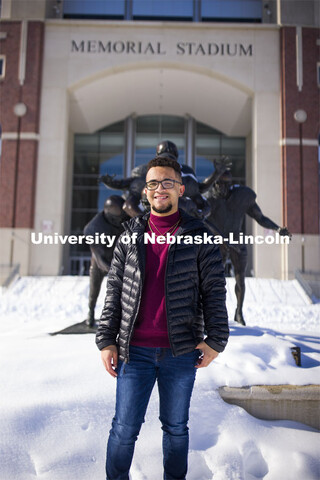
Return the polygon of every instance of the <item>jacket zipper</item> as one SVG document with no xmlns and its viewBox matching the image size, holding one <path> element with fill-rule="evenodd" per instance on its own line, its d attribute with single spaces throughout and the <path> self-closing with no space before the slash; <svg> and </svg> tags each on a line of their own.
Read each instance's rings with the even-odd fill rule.
<svg viewBox="0 0 320 480">
<path fill-rule="evenodd" d="M 174 348 L 171 337 L 171 332 L 168 319 L 168 313 L 167 294 L 167 271 L 169 258 L 170 250 L 172 246 L 172 244 L 170 244 L 168 248 L 168 253 L 166 262 L 165 277 L 165 300 L 166 314 L 167 324 L 168 336 L 171 349 L 173 356 L 177 356 L 175 354 Z M 182 231 L 181 227 L 181 225 L 175 233 L 174 236 L 176 236 Z"/>
</svg>

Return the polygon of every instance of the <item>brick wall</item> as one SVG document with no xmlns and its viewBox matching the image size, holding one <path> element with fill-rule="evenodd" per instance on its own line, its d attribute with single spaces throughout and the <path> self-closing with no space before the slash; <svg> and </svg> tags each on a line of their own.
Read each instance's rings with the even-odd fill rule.
<svg viewBox="0 0 320 480">
<path fill-rule="evenodd" d="M 0 40 L 0 52 L 6 56 L 6 76 L 0 83 L 0 120 L 3 138 L 0 171 L 0 227 L 32 228 L 34 213 L 34 194 L 36 174 L 38 142 L 35 137 L 39 132 L 39 120 L 43 49 L 44 27 L 42 22 L 28 22 L 25 78 L 22 86 L 19 82 L 19 70 L 21 22 L 9 21 L 0 24 L 1 32 L 6 32 L 6 37 Z M 19 102 L 23 102 L 27 107 L 27 114 L 19 120 L 13 112 L 14 105 Z M 25 139 L 25 134 L 29 135 L 30 139 Z"/>
<path fill-rule="evenodd" d="M 319 46 L 316 42 L 320 37 L 318 28 L 302 28 L 303 70 L 303 85 L 300 92 L 297 85 L 296 62 L 296 27 L 282 27 L 281 32 L 281 65 L 282 83 L 281 87 L 282 99 L 282 137 L 285 144 L 282 148 L 283 170 L 283 214 L 284 222 L 292 233 L 319 234 L 319 184 L 318 161 L 318 149 L 317 145 L 320 128 L 319 124 L 320 108 L 320 90 L 317 84 L 316 65 L 320 58 Z M 301 108 L 307 112 L 307 120 L 302 126 L 302 178 L 301 173 L 300 126 L 294 119 L 294 112 Z M 300 184 L 302 179 L 303 184 L 302 199 Z M 310 140 L 314 141 L 312 145 L 306 145 Z"/>
</svg>

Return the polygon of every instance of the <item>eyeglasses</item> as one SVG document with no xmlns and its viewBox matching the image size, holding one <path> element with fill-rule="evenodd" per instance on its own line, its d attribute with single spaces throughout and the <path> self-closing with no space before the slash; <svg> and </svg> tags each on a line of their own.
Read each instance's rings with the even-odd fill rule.
<svg viewBox="0 0 320 480">
<path fill-rule="evenodd" d="M 175 183 L 182 185 L 182 182 L 177 181 L 172 179 L 165 179 L 161 181 L 156 180 L 152 180 L 146 183 L 146 188 L 149 190 L 155 190 L 159 187 L 160 183 L 162 187 L 164 189 L 171 189 L 173 188 Z"/>
</svg>

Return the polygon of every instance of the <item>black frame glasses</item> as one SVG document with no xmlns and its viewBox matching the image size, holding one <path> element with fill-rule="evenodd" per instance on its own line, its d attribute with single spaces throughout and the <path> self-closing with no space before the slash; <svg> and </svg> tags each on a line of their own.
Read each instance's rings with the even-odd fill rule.
<svg viewBox="0 0 320 480">
<path fill-rule="evenodd" d="M 156 190 L 159 186 L 161 183 L 162 188 L 165 189 L 165 190 L 174 188 L 174 184 L 177 183 L 181 185 L 184 183 L 177 181 L 173 179 L 168 179 L 170 178 L 166 179 L 161 180 L 163 181 L 154 180 L 150 180 L 150 181 L 146 183 L 146 188 L 151 191 L 152 191 Z"/>
</svg>

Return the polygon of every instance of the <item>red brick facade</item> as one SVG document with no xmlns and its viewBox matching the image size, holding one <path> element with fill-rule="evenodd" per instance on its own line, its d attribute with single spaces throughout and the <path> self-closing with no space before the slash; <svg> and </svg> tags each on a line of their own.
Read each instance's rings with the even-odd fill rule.
<svg viewBox="0 0 320 480">
<path fill-rule="evenodd" d="M 297 85 L 296 60 L 296 27 L 282 27 L 281 32 L 281 65 L 282 83 L 281 87 L 282 101 L 282 137 L 284 144 L 282 148 L 283 172 L 283 214 L 284 222 L 292 233 L 319 234 L 319 183 L 318 160 L 318 140 L 320 128 L 320 90 L 317 84 L 317 77 L 316 66 L 320 58 L 320 46 L 316 44 L 319 37 L 319 30 L 315 28 L 302 28 L 303 85 L 300 92 Z M 294 118 L 294 113 L 301 108 L 307 113 L 307 119 L 301 128 Z M 303 200 L 301 203 L 301 169 L 300 128 L 302 134 L 302 160 Z M 314 142 L 311 146 L 307 144 L 310 140 Z"/>
<path fill-rule="evenodd" d="M 39 133 L 39 119 L 40 107 L 44 26 L 42 22 L 31 21 L 27 23 L 27 41 L 25 78 L 22 86 L 19 81 L 19 64 L 20 52 L 21 22 L 1 22 L 1 32 L 5 33 L 6 37 L 0 40 L 0 53 L 6 56 L 6 76 L 0 83 L 0 122 L 3 134 L 0 173 L 0 227 L 32 228 L 34 213 L 34 196 L 37 160 L 38 143 L 34 136 Z M 19 120 L 13 112 L 14 105 L 19 102 L 23 102 L 27 107 L 27 114 Z M 24 133 L 31 134 L 31 139 L 25 139 Z M 14 138 L 8 139 L 8 135 Z"/>
</svg>

